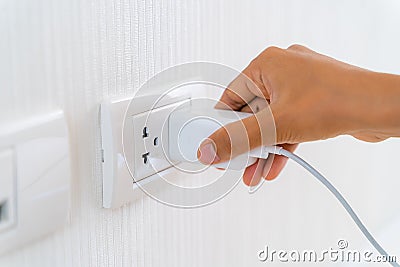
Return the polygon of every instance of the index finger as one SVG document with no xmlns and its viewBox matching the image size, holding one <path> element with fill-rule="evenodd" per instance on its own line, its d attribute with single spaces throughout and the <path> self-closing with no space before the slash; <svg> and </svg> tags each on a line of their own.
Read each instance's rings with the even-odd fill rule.
<svg viewBox="0 0 400 267">
<path fill-rule="evenodd" d="M 228 109 L 239 110 L 248 103 L 253 100 L 257 96 L 253 93 L 254 89 L 250 90 L 250 86 L 257 87 L 246 74 L 243 72 L 232 81 L 224 91 L 219 101 L 214 108 L 221 109 Z"/>
<path fill-rule="evenodd" d="M 249 103 L 257 97 L 269 99 L 269 92 L 264 84 L 260 71 L 253 62 L 231 82 L 225 90 L 215 108 L 220 109 L 227 109 L 240 110 Z"/>
</svg>

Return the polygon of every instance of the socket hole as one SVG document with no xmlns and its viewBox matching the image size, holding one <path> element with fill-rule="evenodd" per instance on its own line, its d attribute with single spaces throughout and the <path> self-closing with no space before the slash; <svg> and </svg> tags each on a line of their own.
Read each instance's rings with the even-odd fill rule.
<svg viewBox="0 0 400 267">
<path fill-rule="evenodd" d="M 153 141 L 153 145 L 156 146 L 160 145 L 159 144 L 159 138 L 157 137 L 155 137 Z"/>
<path fill-rule="evenodd" d="M 148 152 L 143 154 L 142 153 L 143 162 L 144 164 L 148 164 L 149 158 L 148 158 L 150 153 Z"/>
<path fill-rule="evenodd" d="M 148 127 L 144 127 L 143 130 L 143 132 L 142 137 L 145 138 L 149 136 Z"/>
</svg>

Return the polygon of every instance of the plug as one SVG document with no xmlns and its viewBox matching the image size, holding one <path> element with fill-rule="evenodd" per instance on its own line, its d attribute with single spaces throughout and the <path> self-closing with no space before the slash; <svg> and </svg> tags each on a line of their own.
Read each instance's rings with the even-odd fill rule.
<svg viewBox="0 0 400 267">
<path fill-rule="evenodd" d="M 202 164 L 197 158 L 197 151 L 202 141 L 204 140 L 214 132 L 224 126 L 235 121 L 240 120 L 252 115 L 251 113 L 246 113 L 227 110 L 219 110 L 212 107 L 198 106 L 188 104 L 172 112 L 169 117 L 169 155 L 172 160 L 183 162 L 188 162 L 198 164 Z M 257 151 L 250 151 L 250 152 L 239 155 L 226 162 L 216 164 L 212 165 L 218 168 L 236 170 L 242 170 L 256 162 L 257 158 L 252 155 L 258 155 Z"/>
</svg>

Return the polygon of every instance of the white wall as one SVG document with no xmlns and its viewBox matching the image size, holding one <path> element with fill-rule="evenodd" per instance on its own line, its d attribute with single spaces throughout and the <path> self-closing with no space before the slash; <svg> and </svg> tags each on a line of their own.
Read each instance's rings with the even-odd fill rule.
<svg viewBox="0 0 400 267">
<path fill-rule="evenodd" d="M 0 7 L 0 124 L 61 107 L 66 110 L 72 138 L 73 168 L 72 207 L 69 223 L 63 229 L 41 241 L 0 258 L 0 266 L 217 266 L 247 266 L 266 265 L 257 261 L 257 251 L 268 245 L 277 249 L 318 249 L 334 247 L 339 238 L 348 239 L 351 248 L 368 245 L 340 206 L 323 188 L 301 169 L 291 163 L 278 180 L 267 184 L 255 195 L 249 195 L 241 184 L 228 196 L 214 205 L 194 210 L 181 210 L 164 206 L 146 197 L 131 205 L 115 210 L 102 209 L 99 127 L 97 119 L 98 104 L 104 97 L 130 94 L 155 73 L 174 64 L 196 60 L 211 60 L 241 69 L 264 48 L 270 45 L 288 46 L 293 43 L 303 43 L 319 51 L 349 62 L 377 70 L 400 73 L 400 5 L 398 1 L 351 1 L 345 0 L 327 1 L 237 1 L 196 1 L 174 0 L 162 1 L 116 0 L 21 1 L 1 0 Z M 400 183 L 397 149 L 400 145 L 399 140 L 390 140 L 380 144 L 365 144 L 346 137 L 303 145 L 298 152 L 321 170 L 345 195 L 371 230 L 377 233 L 399 213 L 397 194 Z M 399 245 L 392 244 L 391 251 L 400 254 Z M 400 235 L 398 231 L 392 234 L 399 241 Z"/>
</svg>

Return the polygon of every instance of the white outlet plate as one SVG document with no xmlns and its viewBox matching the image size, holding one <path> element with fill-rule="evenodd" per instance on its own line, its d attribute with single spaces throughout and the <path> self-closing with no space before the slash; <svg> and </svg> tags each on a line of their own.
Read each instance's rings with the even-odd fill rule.
<svg viewBox="0 0 400 267">
<path fill-rule="evenodd" d="M 164 97 L 159 101 L 160 94 L 153 94 L 155 95 L 135 96 L 135 105 L 129 105 L 133 97 L 128 97 L 121 99 L 105 100 L 100 107 L 100 118 L 102 147 L 103 191 L 103 208 L 117 208 L 127 203 L 137 199 L 143 195 L 137 183 L 144 184 L 152 183 L 152 186 L 157 187 L 157 176 L 151 167 L 155 165 L 158 171 L 168 172 L 170 165 L 161 154 L 161 145 L 157 148 L 150 146 L 155 136 L 153 133 L 160 130 L 162 126 L 158 123 L 166 118 L 163 114 L 167 114 L 167 111 L 183 101 L 190 99 L 190 95 L 186 94 L 170 97 Z M 141 136 L 144 122 L 148 111 L 160 109 L 160 116 L 154 116 L 156 120 L 147 125 L 149 128 L 148 144 L 144 145 L 143 140 Z M 143 165 L 142 154 L 149 148 L 151 165 Z M 134 160 L 132 173 L 135 178 L 134 180 L 127 166 L 125 157 L 129 160 Z M 133 138 L 126 138 L 123 141 L 123 135 L 133 135 Z M 126 118 L 126 126 L 124 129 L 124 118 Z"/>
</svg>

